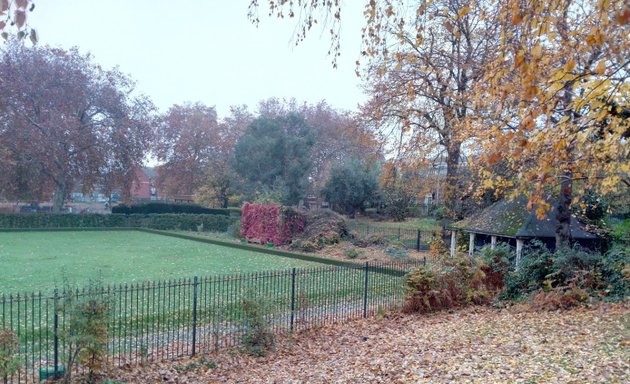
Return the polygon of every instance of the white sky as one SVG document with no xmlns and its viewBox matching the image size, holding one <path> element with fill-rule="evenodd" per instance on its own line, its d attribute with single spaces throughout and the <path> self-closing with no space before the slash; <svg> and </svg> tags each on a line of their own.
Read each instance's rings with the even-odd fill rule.
<svg viewBox="0 0 630 384">
<path fill-rule="evenodd" d="M 359 55 L 362 20 L 362 1 L 345 1 L 342 17 L 342 52 L 337 69 L 332 69 L 331 60 L 327 55 L 329 46 L 328 33 L 316 28 L 307 39 L 296 48 L 292 42 L 296 20 L 280 20 L 266 17 L 266 9 L 260 8 L 261 23 L 257 29 L 247 18 L 247 0 L 36 0 L 36 10 L 29 15 L 29 25 L 38 31 L 40 43 L 67 48 L 77 45 L 82 53 L 92 52 L 96 62 L 108 69 L 117 65 L 137 82 L 137 89 L 150 97 L 163 112 L 172 105 L 190 101 L 216 107 L 220 117 L 228 115 L 230 105 L 247 104 L 253 112 L 259 101 L 270 97 L 291 98 L 312 103 L 325 99 L 333 107 L 346 110 L 355 110 L 358 103 L 365 100 L 355 73 L 355 62 Z"/>
</svg>

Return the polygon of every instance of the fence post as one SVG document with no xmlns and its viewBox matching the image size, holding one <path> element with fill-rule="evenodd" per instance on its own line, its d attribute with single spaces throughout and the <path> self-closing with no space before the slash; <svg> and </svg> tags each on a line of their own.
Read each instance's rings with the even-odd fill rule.
<svg viewBox="0 0 630 384">
<path fill-rule="evenodd" d="M 198 278 L 199 277 L 195 276 L 193 282 L 193 308 L 192 343 L 192 356 L 196 355 L 196 343 L 197 323 L 197 299 L 198 295 L 197 291 L 198 283 Z"/>
<path fill-rule="evenodd" d="M 416 247 L 416 251 L 420 252 L 420 248 L 421 234 L 420 229 L 417 229 Z"/>
<path fill-rule="evenodd" d="M 400 241 L 401 237 L 401 229 L 402 228 L 398 227 L 398 241 Z"/>
<path fill-rule="evenodd" d="M 59 296 L 58 293 L 58 289 L 55 289 L 53 299 L 53 308 L 54 312 L 53 317 L 53 350 L 54 378 L 59 378 L 59 348 L 58 325 L 59 321 L 58 314 L 58 300 Z"/>
<path fill-rule="evenodd" d="M 296 268 L 292 269 L 291 290 L 291 303 L 290 324 L 290 333 L 292 333 L 294 329 L 294 322 L 295 300 L 295 286 Z"/>
<path fill-rule="evenodd" d="M 365 269 L 364 290 L 364 300 L 363 317 L 366 318 L 367 316 L 368 293 L 368 284 L 369 266 L 367 261 L 365 264 Z"/>
</svg>

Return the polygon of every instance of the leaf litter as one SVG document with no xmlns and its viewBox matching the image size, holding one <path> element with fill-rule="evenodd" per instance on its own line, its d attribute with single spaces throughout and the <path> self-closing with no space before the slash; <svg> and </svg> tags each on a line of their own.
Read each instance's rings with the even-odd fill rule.
<svg viewBox="0 0 630 384">
<path fill-rule="evenodd" d="M 501 309 L 477 307 L 431 314 L 388 314 L 384 317 L 363 319 L 340 325 L 323 327 L 279 339 L 274 351 L 263 357 L 253 357 L 233 350 L 208 353 L 200 357 L 175 361 L 147 363 L 143 366 L 126 367 L 111 373 L 118 380 L 131 383 L 431 383 L 626 383 L 630 378 L 630 303 L 618 304 L 601 304 L 595 307 L 549 312 L 534 312 L 522 306 Z"/>
</svg>

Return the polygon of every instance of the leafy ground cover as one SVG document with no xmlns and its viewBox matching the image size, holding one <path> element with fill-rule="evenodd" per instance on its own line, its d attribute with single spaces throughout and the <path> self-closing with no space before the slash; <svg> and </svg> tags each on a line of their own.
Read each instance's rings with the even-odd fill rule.
<svg viewBox="0 0 630 384">
<path fill-rule="evenodd" d="M 170 279 L 197 276 L 214 276 L 299 267 L 317 266 L 321 264 L 197 242 L 135 231 L 79 231 L 75 232 L 0 232 L 0 264 L 2 268 L 2 277 L 0 281 L 0 293 L 46 290 L 63 286 L 65 277 L 70 283 L 81 285 L 92 279 L 98 278 L 106 284 Z"/>
<path fill-rule="evenodd" d="M 274 352 L 262 358 L 233 353 L 206 354 L 197 358 L 165 363 L 153 363 L 112 372 L 119 382 L 242 383 L 302 382 L 317 383 L 449 383 L 624 383 L 630 376 L 630 307 L 626 304 L 603 304 L 596 307 L 553 312 L 536 312 L 515 308 L 498 310 L 485 307 L 473 307 L 457 311 L 442 312 L 426 315 L 395 315 L 358 321 L 296 335 L 292 338 L 281 341 Z"/>
</svg>

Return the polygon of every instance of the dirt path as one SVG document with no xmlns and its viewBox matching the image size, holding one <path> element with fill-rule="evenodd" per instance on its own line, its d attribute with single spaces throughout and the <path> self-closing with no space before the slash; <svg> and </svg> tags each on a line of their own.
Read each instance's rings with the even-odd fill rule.
<svg viewBox="0 0 630 384">
<path fill-rule="evenodd" d="M 217 383 L 512 383 L 622 383 L 630 379 L 630 306 L 618 304 L 600 306 L 593 309 L 577 309 L 569 311 L 541 313 L 474 308 L 448 313 L 444 312 L 430 315 L 396 315 L 392 318 L 362 320 L 336 327 L 328 327 L 296 336 L 291 340 L 283 340 L 274 352 L 263 358 L 256 358 L 233 352 L 206 355 L 200 359 L 190 359 L 126 369 L 118 373 L 120 379 L 128 382 Z"/>
</svg>

